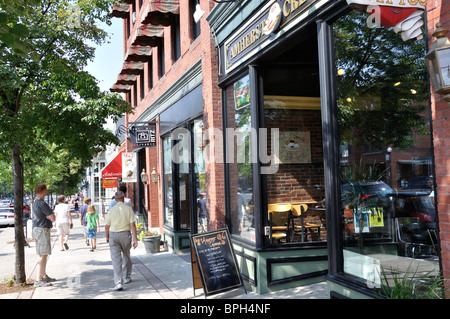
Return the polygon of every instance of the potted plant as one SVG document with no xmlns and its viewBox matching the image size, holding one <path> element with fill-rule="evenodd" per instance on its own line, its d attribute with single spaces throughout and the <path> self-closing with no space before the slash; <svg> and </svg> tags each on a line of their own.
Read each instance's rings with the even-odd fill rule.
<svg viewBox="0 0 450 319">
<path fill-rule="evenodd" d="M 145 246 L 146 253 L 156 253 L 160 252 L 160 244 L 161 236 L 157 230 L 149 230 L 147 231 L 143 230 L 138 234 L 137 238 L 144 243 L 144 248 Z"/>
</svg>

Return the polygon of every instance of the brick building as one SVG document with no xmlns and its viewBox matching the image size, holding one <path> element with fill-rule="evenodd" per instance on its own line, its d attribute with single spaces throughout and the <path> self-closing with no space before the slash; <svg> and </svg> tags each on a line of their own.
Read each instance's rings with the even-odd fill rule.
<svg viewBox="0 0 450 319">
<path fill-rule="evenodd" d="M 145 170 L 150 180 L 147 185 L 142 184 L 138 175 L 138 183 L 128 183 L 128 195 L 134 199 L 135 211 L 142 213 L 148 211 L 148 227 L 159 229 L 168 248 L 176 252 L 185 251 L 189 246 L 189 232 L 197 229 L 197 213 L 196 200 L 200 192 L 207 192 L 207 205 L 209 213 L 209 228 L 215 228 L 224 226 L 224 203 L 219 200 L 223 194 L 223 164 L 212 161 L 204 161 L 205 142 L 204 135 L 209 128 L 222 128 L 220 92 L 217 83 L 217 57 L 212 34 L 204 17 L 197 23 L 192 16 L 198 4 L 207 15 L 214 2 L 199 0 L 137 1 L 132 0 L 116 4 L 112 11 L 113 15 L 124 20 L 124 64 L 112 91 L 125 93 L 126 99 L 134 107 L 134 114 L 127 115 L 125 123 L 128 133 L 132 127 L 141 127 L 150 122 L 156 123 L 156 147 L 133 147 L 130 137 L 122 145 L 122 150 L 137 152 L 137 163 L 139 175 Z M 187 130 L 180 133 L 184 138 L 189 138 L 198 152 L 189 152 L 197 158 L 188 158 L 188 163 L 174 164 L 171 160 L 170 150 L 179 136 L 171 134 L 177 130 Z M 156 179 L 156 184 L 150 178 L 152 172 Z M 210 145 L 214 148 L 215 140 L 211 138 Z M 197 177 L 193 180 L 192 173 Z"/>
<path fill-rule="evenodd" d="M 112 14 L 124 20 L 124 66 L 112 91 L 123 92 L 135 111 L 124 119 L 128 135 L 121 147 L 123 151 L 135 153 L 137 159 L 136 182 L 127 184 L 137 213 L 148 215 L 148 227 L 159 228 L 168 249 L 176 253 L 189 251 L 189 233 L 200 232 L 201 222 L 197 215 L 197 197 L 205 194 L 208 212 L 207 230 L 229 227 L 243 279 L 259 294 L 327 279 L 331 298 L 374 298 L 373 290 L 381 284 L 381 270 L 394 269 L 401 273 L 406 271 L 409 259 L 434 274 L 450 275 L 448 192 L 448 106 L 439 94 L 431 93 L 423 57 L 437 21 L 450 28 L 448 4 L 438 0 L 423 2 L 411 1 L 406 4 L 416 27 L 423 20 L 427 30 L 422 37 L 420 28 L 404 30 L 399 26 L 404 20 L 384 11 L 398 13 L 391 0 L 379 11 L 366 11 L 369 0 L 328 1 L 242 0 L 217 5 L 212 0 L 125 1 L 115 5 Z M 150 123 L 155 124 L 156 145 L 137 143 L 134 134 Z M 192 17 L 198 4 L 205 13 L 197 24 Z M 140 174 L 144 171 L 149 176 L 148 184 L 141 183 Z M 285 212 L 286 223 L 276 224 Z"/>
</svg>

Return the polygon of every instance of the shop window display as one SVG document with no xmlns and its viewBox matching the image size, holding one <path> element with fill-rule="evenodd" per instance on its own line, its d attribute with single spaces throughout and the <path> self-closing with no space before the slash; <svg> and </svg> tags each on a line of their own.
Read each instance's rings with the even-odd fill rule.
<svg viewBox="0 0 450 319">
<path fill-rule="evenodd" d="M 380 27 L 370 28 L 366 25 L 367 15 L 354 11 L 337 20 L 334 25 L 334 34 L 340 143 L 341 210 L 343 237 L 343 270 L 345 274 L 371 287 L 378 287 L 385 273 L 389 279 L 393 273 L 407 274 L 411 272 L 429 276 L 438 275 L 436 214 L 434 203 L 432 159 L 426 66 L 423 58 L 425 54 L 425 40 L 404 42 L 393 30 Z"/>
</svg>

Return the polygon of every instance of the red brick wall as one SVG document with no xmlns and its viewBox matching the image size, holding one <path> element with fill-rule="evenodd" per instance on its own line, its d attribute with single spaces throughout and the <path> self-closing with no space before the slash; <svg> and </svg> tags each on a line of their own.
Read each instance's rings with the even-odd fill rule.
<svg viewBox="0 0 450 319">
<path fill-rule="evenodd" d="M 148 68 L 146 63 L 144 70 L 145 97 L 141 100 L 140 89 L 140 76 L 137 81 L 137 99 L 138 103 L 135 107 L 135 113 L 127 116 L 127 123 L 132 122 L 150 105 L 169 88 L 189 69 L 200 60 L 202 65 L 202 81 L 204 113 L 203 117 L 205 129 L 212 127 L 222 129 L 222 120 L 221 91 L 217 85 L 218 59 L 213 37 L 208 24 L 205 19 L 209 12 L 214 6 L 214 2 L 207 0 L 201 0 L 200 4 L 205 13 L 201 20 L 201 35 L 197 38 L 192 40 L 191 27 L 192 19 L 188 0 L 180 0 L 181 57 L 177 61 L 173 61 L 171 49 L 171 27 L 164 27 L 164 47 L 165 73 L 160 79 L 158 69 L 158 51 L 155 47 L 152 52 L 153 72 L 153 89 L 150 89 L 147 82 L 148 78 Z M 223 164 L 213 161 L 206 163 L 206 186 L 208 190 L 207 203 L 210 220 L 209 230 L 225 226 L 224 181 L 224 173 Z M 150 210 L 149 227 L 163 227 L 163 187 L 161 178 L 156 187 L 151 183 L 149 192 L 150 198 Z M 162 175 L 161 160 L 162 148 L 159 142 L 157 148 L 146 150 L 146 162 L 149 175 L 154 166 L 160 177 Z M 141 21 L 141 13 L 139 9 L 139 1 L 136 1 L 137 15 L 136 21 Z M 140 24 L 136 23 L 130 34 L 131 39 L 134 31 Z M 149 0 L 145 0 L 142 8 L 145 8 Z M 134 101 L 133 89 L 130 101 Z M 130 45 L 130 41 L 125 43 L 125 48 Z M 214 149 L 214 140 L 210 146 Z M 123 39 L 126 41 L 126 34 Z"/>
<path fill-rule="evenodd" d="M 441 95 L 435 93 L 431 86 L 431 103 L 433 126 L 434 153 L 435 157 L 437 194 L 439 221 L 441 245 L 441 254 L 444 273 L 444 277 L 450 279 L 450 173 L 450 108 L 447 102 L 444 101 Z M 427 4 L 428 35 L 429 45 L 436 40 L 432 35 L 435 29 L 436 24 L 440 22 L 444 28 L 450 30 L 450 2 L 445 0 L 429 0 Z M 450 288 L 450 280 L 446 283 Z"/>
</svg>

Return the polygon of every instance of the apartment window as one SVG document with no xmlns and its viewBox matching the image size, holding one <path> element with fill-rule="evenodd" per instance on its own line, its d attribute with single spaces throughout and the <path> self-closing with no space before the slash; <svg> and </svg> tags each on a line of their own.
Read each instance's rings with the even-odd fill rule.
<svg viewBox="0 0 450 319">
<path fill-rule="evenodd" d="M 147 64 L 148 70 L 148 86 L 149 92 L 153 87 L 153 64 L 151 59 L 150 59 Z"/>
<path fill-rule="evenodd" d="M 133 102 L 134 105 L 132 106 L 137 107 L 138 102 L 137 101 L 137 84 L 136 84 L 134 85 L 133 86 L 133 100 L 134 104 Z"/>
<path fill-rule="evenodd" d="M 193 17 L 193 15 L 196 10 L 196 5 L 199 4 L 200 4 L 200 0 L 190 0 L 190 8 L 191 14 L 190 12 L 191 20 L 191 30 L 192 38 L 193 40 L 197 38 L 200 34 L 201 30 L 200 29 L 200 22 L 196 23 Z"/>
<path fill-rule="evenodd" d="M 135 1 L 133 1 L 132 6 L 132 21 L 133 25 L 135 24 L 136 20 L 136 6 Z"/>
<path fill-rule="evenodd" d="M 172 34 L 171 36 L 172 40 L 172 50 L 173 60 L 176 61 L 180 58 L 181 54 L 181 49 L 180 28 L 180 22 L 179 15 L 175 15 L 174 19 L 174 23 L 171 28 Z"/>
<path fill-rule="evenodd" d="M 140 74 L 140 99 L 143 100 L 145 96 L 145 91 L 144 78 L 145 80 L 144 74 L 144 70 L 142 70 Z"/>
<path fill-rule="evenodd" d="M 165 69 L 164 54 L 164 39 L 162 38 L 159 39 L 158 52 L 158 54 L 159 74 L 161 78 L 165 73 Z"/>
</svg>

